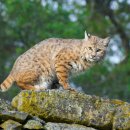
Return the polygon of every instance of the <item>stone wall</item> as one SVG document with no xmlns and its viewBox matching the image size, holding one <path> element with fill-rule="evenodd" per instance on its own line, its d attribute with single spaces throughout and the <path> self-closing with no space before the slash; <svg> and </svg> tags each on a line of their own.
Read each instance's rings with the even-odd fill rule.
<svg viewBox="0 0 130 130">
<path fill-rule="evenodd" d="M 130 130 L 130 104 L 127 103 L 119 100 L 112 100 L 101 98 L 96 96 L 92 96 L 77 92 L 68 91 L 60 90 L 50 90 L 38 92 L 34 91 L 30 91 L 24 90 L 26 91 L 22 91 L 15 97 L 14 98 L 10 104 L 9 102 L 2 100 L 0 100 L 0 118 L 1 128 L 6 129 L 9 127 L 11 129 L 15 128 L 16 129 L 35 129 L 56 130 Z"/>
</svg>

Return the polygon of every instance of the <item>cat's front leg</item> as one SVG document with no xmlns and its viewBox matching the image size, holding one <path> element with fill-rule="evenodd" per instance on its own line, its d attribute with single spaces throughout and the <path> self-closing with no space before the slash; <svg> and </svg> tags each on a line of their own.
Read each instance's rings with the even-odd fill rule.
<svg viewBox="0 0 130 130">
<path fill-rule="evenodd" d="M 67 53 L 69 56 L 68 51 L 69 50 L 64 49 L 66 50 L 62 50 L 56 57 L 55 64 L 55 71 L 60 84 L 62 85 L 65 90 L 77 91 L 75 89 L 71 88 L 68 81 L 69 75 L 70 70 L 72 66 L 70 64 L 69 60 L 71 60 L 67 57 Z"/>
<path fill-rule="evenodd" d="M 65 90 L 76 91 L 75 89 L 71 88 L 68 81 L 68 77 L 67 70 L 63 69 L 63 71 L 61 66 L 61 72 L 60 70 L 59 72 L 60 68 L 55 70 L 58 72 L 56 72 L 57 76 L 58 79 L 60 84 L 62 85 Z"/>
</svg>

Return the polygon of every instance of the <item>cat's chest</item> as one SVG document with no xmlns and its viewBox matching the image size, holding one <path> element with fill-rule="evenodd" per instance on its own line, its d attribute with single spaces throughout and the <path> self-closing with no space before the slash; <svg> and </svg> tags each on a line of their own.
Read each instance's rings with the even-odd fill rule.
<svg viewBox="0 0 130 130">
<path fill-rule="evenodd" d="M 79 60 L 81 61 L 72 61 L 71 63 L 72 67 L 70 73 L 73 74 L 77 74 L 81 72 L 83 72 L 92 66 L 91 64 L 83 60 Z"/>
<path fill-rule="evenodd" d="M 76 61 L 74 62 L 75 61 L 71 62 L 72 67 L 70 73 L 73 74 L 80 72 L 82 72 L 84 70 L 83 65 L 79 62 Z"/>
</svg>

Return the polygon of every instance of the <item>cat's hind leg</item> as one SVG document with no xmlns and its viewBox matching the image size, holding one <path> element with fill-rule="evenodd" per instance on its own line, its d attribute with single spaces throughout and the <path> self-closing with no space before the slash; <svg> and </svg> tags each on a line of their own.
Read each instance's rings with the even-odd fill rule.
<svg viewBox="0 0 130 130">
<path fill-rule="evenodd" d="M 36 90 L 36 88 L 32 85 L 26 83 L 18 82 L 17 83 L 17 84 L 21 89 L 26 90 Z"/>
<path fill-rule="evenodd" d="M 16 83 L 20 88 L 26 90 L 24 89 L 29 90 L 37 90 L 37 87 L 35 87 L 35 83 L 38 81 L 39 75 L 35 70 L 27 70 L 25 71 L 19 72 L 16 74 L 15 75 L 15 79 Z"/>
</svg>

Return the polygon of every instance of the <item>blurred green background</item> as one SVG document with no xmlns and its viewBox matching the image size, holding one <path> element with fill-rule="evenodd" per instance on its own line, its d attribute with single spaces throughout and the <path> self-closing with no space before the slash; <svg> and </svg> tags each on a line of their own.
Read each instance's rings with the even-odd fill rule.
<svg viewBox="0 0 130 130">
<path fill-rule="evenodd" d="M 65 0 L 0 0 L 0 84 L 4 80 L 9 73 L 11 69 L 14 62 L 18 56 L 27 50 L 32 46 L 44 39 L 52 37 L 67 38 L 84 38 L 84 33 L 85 29 L 89 34 L 97 35 L 104 38 L 111 35 L 111 41 L 108 48 L 106 56 L 102 63 L 96 65 L 83 74 L 76 76 L 71 79 L 71 84 L 78 89 L 88 94 L 96 95 L 111 98 L 117 98 L 126 101 L 130 102 L 130 0 Z M 11 90 L 5 93 L 0 93 L 0 97 L 10 100 L 21 90 L 14 85 Z"/>
</svg>

